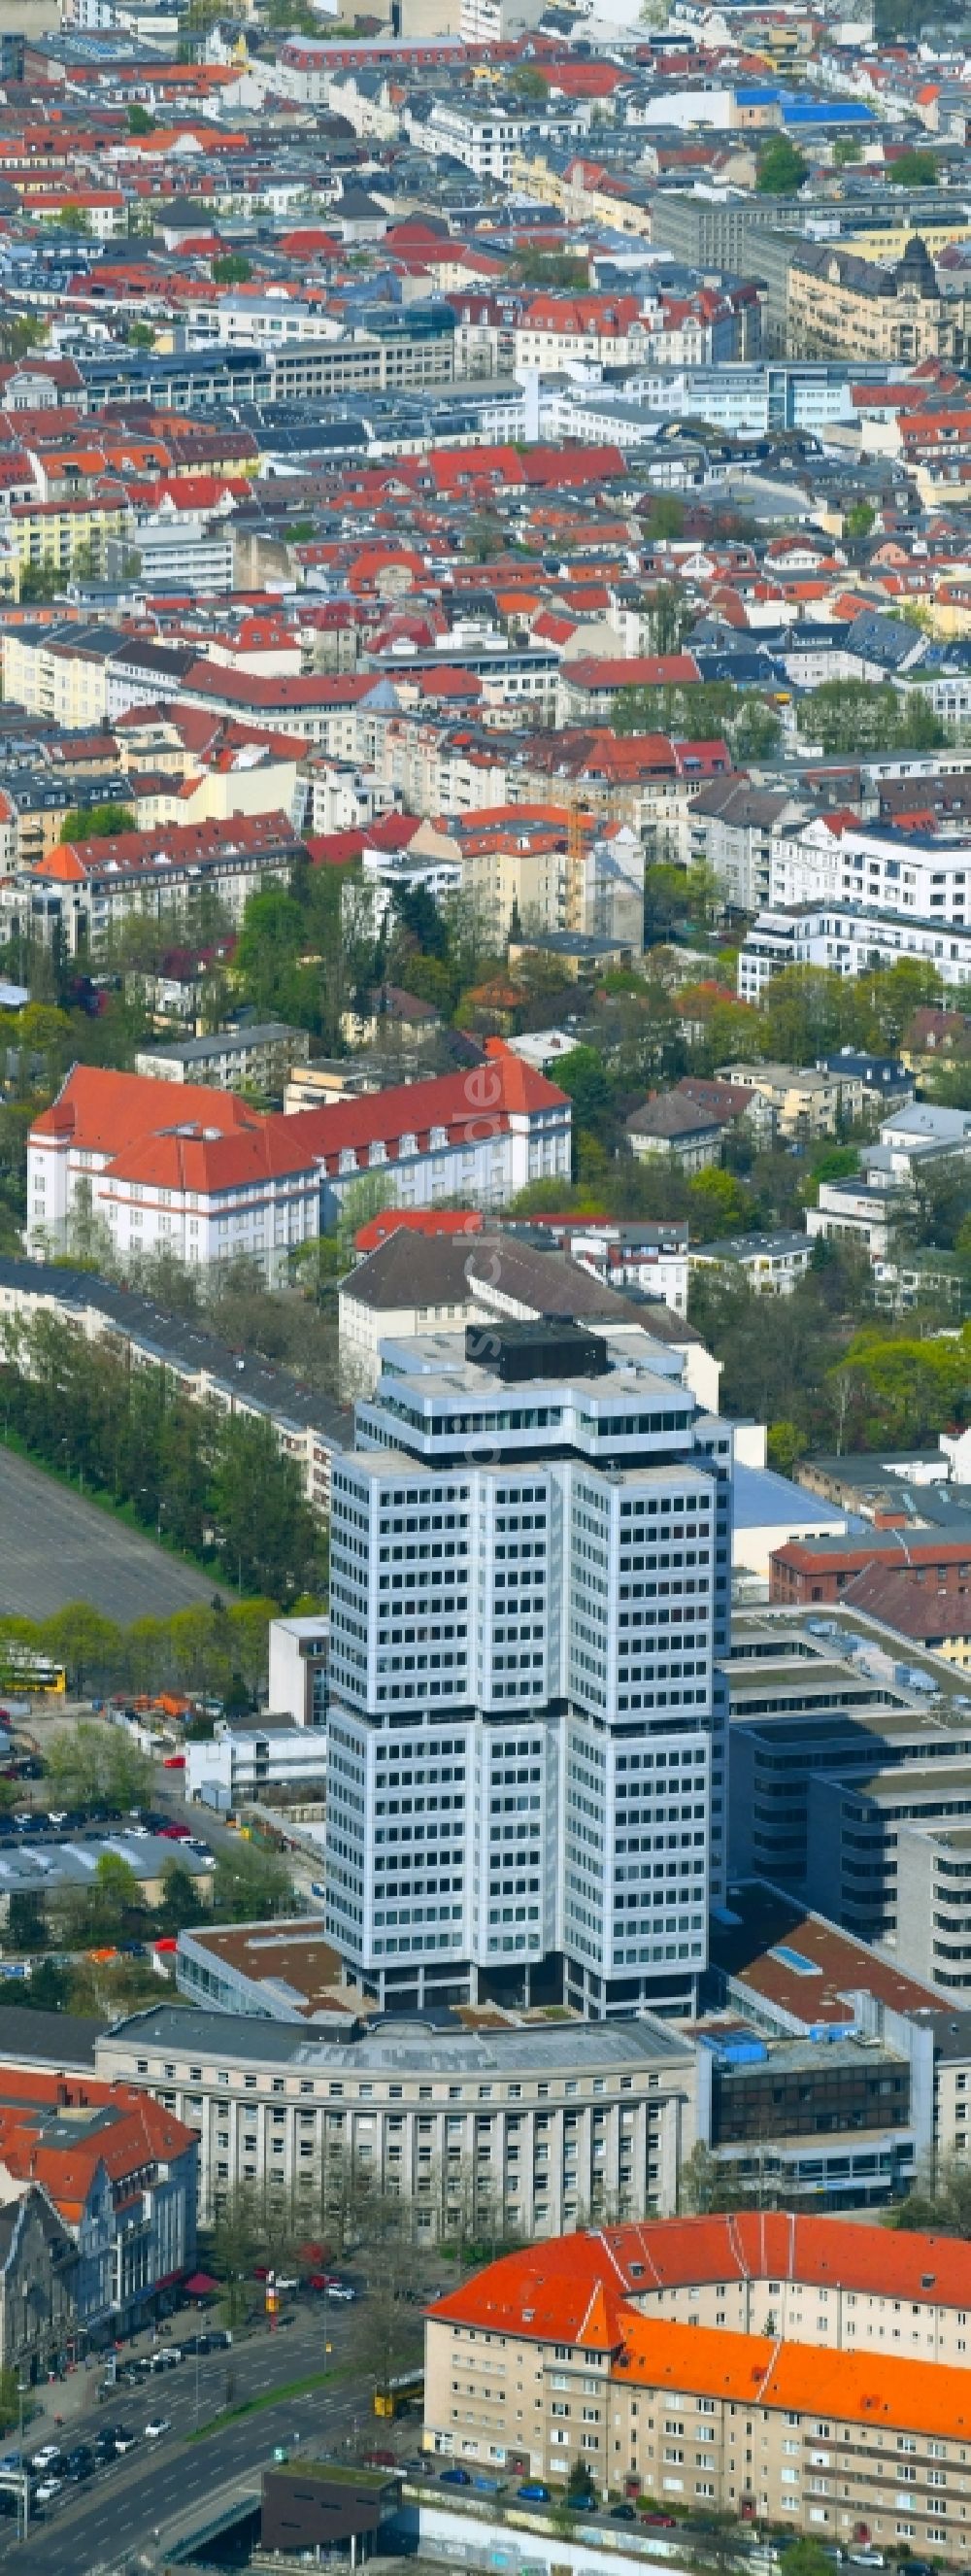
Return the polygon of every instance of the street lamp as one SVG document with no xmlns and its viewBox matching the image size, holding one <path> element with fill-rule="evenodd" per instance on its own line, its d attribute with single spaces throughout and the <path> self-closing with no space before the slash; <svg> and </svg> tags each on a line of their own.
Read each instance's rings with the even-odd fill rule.
<svg viewBox="0 0 971 2576">
<path fill-rule="evenodd" d="M 24 2456 L 24 2398 L 27 2393 L 21 2372 L 18 2368 L 17 2378 L 20 2485 L 18 2491 L 17 2529 L 19 2542 L 26 2542 L 29 2505 Z"/>
</svg>

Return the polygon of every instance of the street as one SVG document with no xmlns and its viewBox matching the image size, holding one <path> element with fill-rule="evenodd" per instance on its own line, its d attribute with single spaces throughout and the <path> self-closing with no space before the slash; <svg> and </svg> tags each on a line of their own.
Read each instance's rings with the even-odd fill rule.
<svg viewBox="0 0 971 2576">
<path fill-rule="evenodd" d="M 197 2443 L 186 2437 L 217 2418 L 230 2377 L 234 2406 L 328 2368 L 343 2374 L 351 2344 L 352 2322 L 320 2307 L 300 2304 L 294 2323 L 198 2360 L 198 2417 L 196 2357 L 190 2355 L 175 2369 L 146 2377 L 144 2390 L 119 2386 L 97 2405 L 94 2394 L 102 2373 L 92 2375 L 90 2408 L 73 2416 L 62 2438 L 50 2421 L 31 2425 L 24 2448 L 29 2452 L 45 2439 L 91 2440 L 104 2423 L 120 2423 L 139 2432 L 152 2417 L 170 2418 L 171 2430 L 157 2443 L 144 2443 L 79 2485 L 71 2484 L 32 2523 L 26 2542 L 18 2542 L 15 2516 L 6 2516 L 0 2529 L 0 2554 L 29 2576 L 75 2576 L 120 2562 L 127 2553 L 151 2546 L 154 2532 L 198 2502 L 201 2522 L 211 2497 L 237 2475 L 255 2484 L 275 2445 L 301 2446 L 316 2454 L 369 2444 L 374 2432 L 369 2390 L 362 2379 L 349 2387 L 341 2375 L 331 2395 L 326 2387 L 276 2403 L 221 2427 Z M 193 2315 L 181 2321 L 186 2334 L 205 2324 Z M 169 2340 L 178 2342 L 178 2322 Z"/>
</svg>

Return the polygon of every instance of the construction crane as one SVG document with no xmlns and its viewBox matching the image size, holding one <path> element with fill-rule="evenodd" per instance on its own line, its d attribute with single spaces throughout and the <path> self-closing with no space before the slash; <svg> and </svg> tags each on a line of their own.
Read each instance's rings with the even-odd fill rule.
<svg viewBox="0 0 971 2576">
<path fill-rule="evenodd" d="M 586 925 L 586 829 L 594 819 L 579 782 L 572 781 L 567 793 L 568 819 L 566 884 L 565 893 L 565 926 L 570 932 L 581 933 Z"/>
</svg>

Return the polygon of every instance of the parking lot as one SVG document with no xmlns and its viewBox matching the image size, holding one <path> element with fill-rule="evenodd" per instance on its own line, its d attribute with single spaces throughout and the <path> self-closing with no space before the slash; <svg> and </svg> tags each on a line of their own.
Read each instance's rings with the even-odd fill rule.
<svg viewBox="0 0 971 2576">
<path fill-rule="evenodd" d="M 0 1615 L 14 1614 L 41 1621 L 71 1602 L 83 1600 L 124 1626 L 147 1614 L 164 1617 L 213 1596 L 214 1581 L 179 1563 L 152 1539 L 130 1530 L 113 1515 L 0 1445 Z"/>
</svg>

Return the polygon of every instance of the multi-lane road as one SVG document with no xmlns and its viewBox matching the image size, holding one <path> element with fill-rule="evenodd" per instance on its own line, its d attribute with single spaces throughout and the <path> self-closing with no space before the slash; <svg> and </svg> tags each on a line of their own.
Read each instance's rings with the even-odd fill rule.
<svg viewBox="0 0 971 2576">
<path fill-rule="evenodd" d="M 152 2418 L 169 2418 L 171 2428 L 158 2442 L 139 2441 L 135 2449 L 78 2485 L 66 2485 L 60 2497 L 38 2512 L 25 2541 L 18 2541 L 13 2517 L 0 2523 L 0 2553 L 21 2576 L 91 2576 L 95 2570 L 121 2568 L 140 2551 L 152 2551 L 157 2532 L 163 2553 L 167 2528 L 197 2505 L 200 2526 L 207 2520 L 207 2509 L 234 2480 L 258 2488 L 261 2470 L 278 2445 L 331 2455 L 355 2447 L 376 2431 L 364 2379 L 345 2377 L 353 2323 L 331 2311 L 307 2310 L 302 2303 L 294 2324 L 199 2359 L 189 2355 L 178 2368 L 146 2377 L 144 2389 L 117 2388 L 83 2414 L 74 2415 L 62 2438 L 67 2446 L 93 2437 L 103 2423 L 120 2423 L 140 2433 Z M 219 2422 L 230 2376 L 234 2406 L 326 2369 L 335 2371 L 335 2381 L 301 2397 L 281 2398 L 252 2414 Z M 191 2440 L 197 2423 L 215 2427 L 203 2440 Z"/>
</svg>

